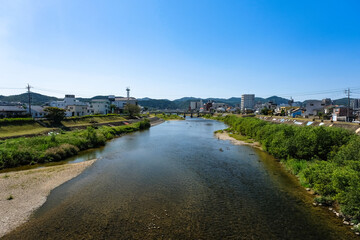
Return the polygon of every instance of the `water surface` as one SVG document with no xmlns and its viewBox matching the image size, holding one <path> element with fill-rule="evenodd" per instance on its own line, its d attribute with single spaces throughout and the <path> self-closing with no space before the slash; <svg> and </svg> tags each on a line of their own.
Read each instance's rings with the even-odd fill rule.
<svg viewBox="0 0 360 240">
<path fill-rule="evenodd" d="M 101 158 L 82 174 L 52 191 L 47 201 L 33 216 L 30 221 L 8 235 L 4 239 L 302 239 L 356 239 L 355 235 L 328 211 L 311 205 L 312 197 L 298 184 L 296 179 L 283 170 L 279 163 L 267 154 L 247 146 L 234 146 L 229 142 L 216 139 L 212 133 L 216 130 L 226 128 L 224 124 L 216 121 L 199 119 L 189 119 L 185 121 L 170 121 L 154 127 L 149 130 L 133 133 L 111 141 L 102 149 L 85 153 L 73 161 L 96 157 Z"/>
</svg>

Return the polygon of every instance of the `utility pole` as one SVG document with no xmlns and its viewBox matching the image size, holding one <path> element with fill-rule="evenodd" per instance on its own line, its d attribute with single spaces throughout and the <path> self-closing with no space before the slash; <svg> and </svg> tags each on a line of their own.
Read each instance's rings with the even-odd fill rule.
<svg viewBox="0 0 360 240">
<path fill-rule="evenodd" d="M 30 116 L 31 114 L 31 94 L 30 90 L 31 86 L 28 84 L 26 88 L 27 88 L 28 92 L 28 99 L 29 111 Z"/>
<path fill-rule="evenodd" d="M 351 121 L 350 120 L 350 92 L 351 94 L 350 89 L 349 87 L 346 91 L 345 89 L 345 94 L 349 95 L 348 96 L 347 112 L 347 122 Z"/>
</svg>

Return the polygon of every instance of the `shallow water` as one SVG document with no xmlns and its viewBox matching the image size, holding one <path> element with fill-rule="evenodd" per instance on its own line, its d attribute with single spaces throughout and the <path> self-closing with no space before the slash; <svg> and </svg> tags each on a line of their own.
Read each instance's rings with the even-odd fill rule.
<svg viewBox="0 0 360 240">
<path fill-rule="evenodd" d="M 169 121 L 145 131 L 133 133 L 111 141 L 102 149 L 85 153 L 71 161 L 96 157 L 101 158 L 82 174 L 52 191 L 47 201 L 33 216 L 30 221 L 5 237 L 7 239 L 302 239 L 356 239 L 355 235 L 327 210 L 311 206 L 312 198 L 298 183 L 296 179 L 285 171 L 275 159 L 265 153 L 247 146 L 234 146 L 229 142 L 216 139 L 212 133 L 216 130 L 226 128 L 224 124 L 216 121 L 199 119 L 189 119 L 185 121 Z"/>
</svg>

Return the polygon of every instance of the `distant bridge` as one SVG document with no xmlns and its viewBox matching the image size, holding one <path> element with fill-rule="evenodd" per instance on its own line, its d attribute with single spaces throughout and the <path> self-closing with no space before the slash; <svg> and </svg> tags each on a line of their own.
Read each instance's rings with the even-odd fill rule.
<svg viewBox="0 0 360 240">
<path fill-rule="evenodd" d="M 201 117 L 207 114 L 209 114 L 213 115 L 213 113 L 207 112 L 202 112 L 184 111 L 172 111 L 166 110 L 168 111 L 149 111 L 150 114 L 154 114 L 156 117 L 156 114 L 174 115 L 183 115 L 184 119 L 186 116 L 195 117 Z"/>
</svg>

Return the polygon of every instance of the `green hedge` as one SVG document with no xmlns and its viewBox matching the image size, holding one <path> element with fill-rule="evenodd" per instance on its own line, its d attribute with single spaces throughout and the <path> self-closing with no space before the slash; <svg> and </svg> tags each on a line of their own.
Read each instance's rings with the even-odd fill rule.
<svg viewBox="0 0 360 240">
<path fill-rule="evenodd" d="M 59 134 L 54 133 L 48 136 L 42 136 L 30 138 L 19 138 L 0 141 L 0 169 L 9 168 L 24 165 L 49 162 L 55 161 L 59 161 L 73 155 L 77 154 L 79 151 L 104 145 L 106 141 L 122 134 L 148 128 L 150 127 L 150 123 L 148 119 L 128 125 L 113 127 L 103 126 L 97 129 L 89 127 L 85 130 L 80 130 L 68 132 L 63 132 Z"/>
<path fill-rule="evenodd" d="M 303 126 L 296 126 L 284 124 L 277 124 L 268 122 L 255 118 L 244 118 L 233 116 L 228 116 L 224 118 L 224 122 L 229 125 L 234 133 L 247 136 L 261 143 L 264 149 L 274 156 L 282 160 L 291 171 L 298 176 L 303 185 L 311 187 L 325 199 L 328 200 L 336 201 L 340 204 L 342 213 L 354 219 L 360 220 L 360 137 L 347 130 L 339 128 Z"/>
<path fill-rule="evenodd" d="M 2 118 L 4 119 L 0 119 L 0 126 L 3 125 L 14 125 L 27 123 L 31 123 L 35 122 L 34 119 L 30 118 Z"/>
</svg>

